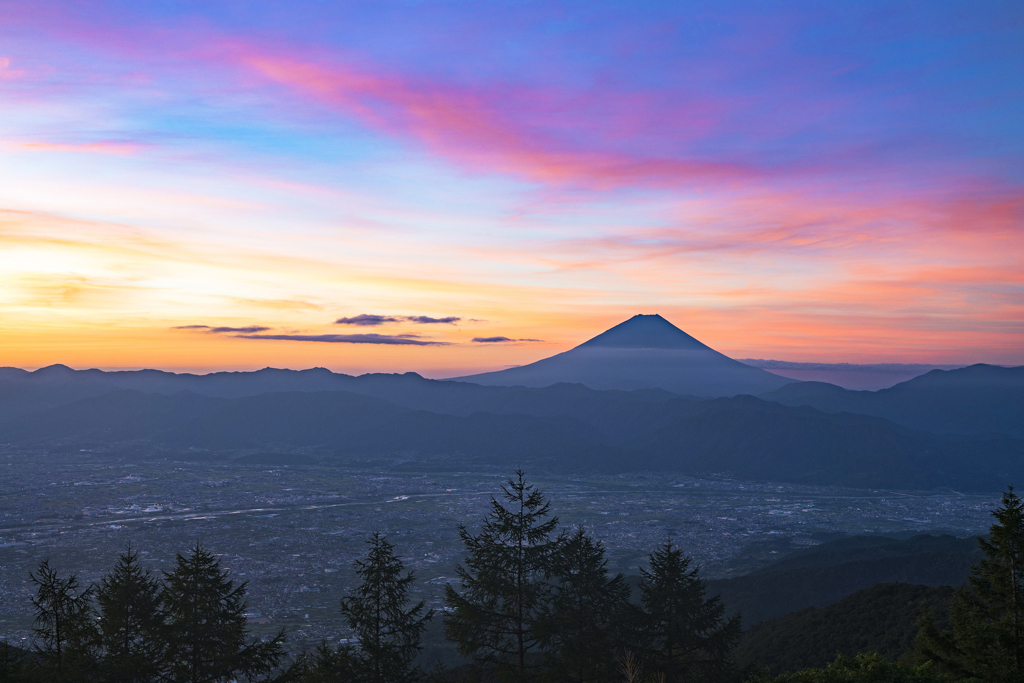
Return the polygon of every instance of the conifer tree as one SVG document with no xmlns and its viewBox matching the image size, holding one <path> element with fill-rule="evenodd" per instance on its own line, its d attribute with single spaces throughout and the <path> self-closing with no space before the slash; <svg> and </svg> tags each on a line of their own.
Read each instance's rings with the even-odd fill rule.
<svg viewBox="0 0 1024 683">
<path fill-rule="evenodd" d="M 997 521 L 990 528 L 989 539 L 978 539 L 984 557 L 973 566 L 968 585 L 957 590 L 949 608 L 950 628 L 939 633 L 930 618 L 925 619 L 919 637 L 918 649 L 925 659 L 934 661 L 942 670 L 957 676 L 997 683 L 1024 681 L 1024 565 L 1024 501 L 1010 488 L 1003 494 L 1001 504 L 992 513 Z"/>
<path fill-rule="evenodd" d="M 699 576 L 699 567 L 690 568 L 692 560 L 667 541 L 649 556 L 650 569 L 641 569 L 640 610 L 638 623 L 639 651 L 650 667 L 663 673 L 669 683 L 680 681 L 722 681 L 731 669 L 730 653 L 742 633 L 739 615 L 726 620 L 724 616 L 725 609 L 718 597 L 705 598 L 706 586 Z"/>
<path fill-rule="evenodd" d="M 53 683 L 88 680 L 94 674 L 97 636 L 95 625 L 95 612 L 92 605 L 93 587 L 82 589 L 76 575 L 72 574 L 62 579 L 55 570 L 51 568 L 48 559 L 42 562 L 35 574 L 30 574 L 30 579 L 37 589 L 37 594 L 32 600 L 36 615 L 33 631 L 36 641 L 34 648 L 42 678 Z"/>
<path fill-rule="evenodd" d="M 174 683 L 221 683 L 245 677 L 251 680 L 268 674 L 275 670 L 283 656 L 284 630 L 266 642 L 250 642 L 246 626 L 246 583 L 237 584 L 228 577 L 216 557 L 197 543 L 187 558 L 179 554 L 173 571 L 165 574 L 165 583 L 160 595 L 166 613 L 168 638 L 163 678 Z"/>
<path fill-rule="evenodd" d="M 412 679 L 411 664 L 421 649 L 420 642 L 422 632 L 434 613 L 425 611 L 425 600 L 409 607 L 409 590 L 415 579 L 412 572 L 403 575 L 403 563 L 394 554 L 394 546 L 376 531 L 368 541 L 369 549 L 366 558 L 355 562 L 356 572 L 362 581 L 355 593 L 341 599 L 341 611 L 358 638 L 364 679 L 373 683 L 398 683 Z"/>
<path fill-rule="evenodd" d="M 589 537 L 582 528 L 564 540 L 552 559 L 553 584 L 551 598 L 539 619 L 538 630 L 542 644 L 547 653 L 547 678 L 553 681 L 569 681 L 582 682 L 618 680 L 616 665 L 620 643 L 616 637 L 621 630 L 622 611 L 628 602 L 630 590 L 621 573 L 609 579 L 603 544 Z"/>
<path fill-rule="evenodd" d="M 913 666 L 888 660 L 878 653 L 862 653 L 852 657 L 840 655 L 831 663 L 822 669 L 807 669 L 782 675 L 775 679 L 761 678 L 767 683 L 770 679 L 776 683 L 955 683 L 953 679 L 937 671 L 931 665 Z"/>
<path fill-rule="evenodd" d="M 11 645 L 5 641 L 0 641 L 0 683 L 28 683 L 30 679 L 27 668 L 24 653 L 21 649 Z"/>
<path fill-rule="evenodd" d="M 344 682 L 349 683 L 358 681 L 365 677 L 365 666 L 353 647 L 346 644 L 332 647 L 322 642 L 313 653 L 303 653 L 289 670 L 289 674 L 282 677 L 285 681 L 293 681 L 297 683 L 335 683 Z"/>
<path fill-rule="evenodd" d="M 142 683 L 153 680 L 159 671 L 164 649 L 164 621 L 160 600 L 160 582 L 140 566 L 137 551 L 129 544 L 112 571 L 102 579 L 96 593 L 97 602 L 100 608 L 99 633 L 103 657 L 101 667 L 103 681 L 111 683 Z"/>
<path fill-rule="evenodd" d="M 519 469 L 503 488 L 502 503 L 492 496 L 489 514 L 485 518 L 479 534 L 473 536 L 464 525 L 459 525 L 459 534 L 468 552 L 464 565 L 455 568 L 462 587 L 461 593 L 450 584 L 446 588 L 446 602 L 450 610 L 445 620 L 445 630 L 448 638 L 456 643 L 460 652 L 480 662 L 492 663 L 504 674 L 519 680 L 527 678 L 527 653 L 537 645 L 536 621 L 550 590 L 545 579 L 550 572 L 551 557 L 559 542 L 551 537 L 557 525 L 557 517 L 549 518 L 549 505 L 540 491 L 525 482 L 525 473 Z"/>
</svg>

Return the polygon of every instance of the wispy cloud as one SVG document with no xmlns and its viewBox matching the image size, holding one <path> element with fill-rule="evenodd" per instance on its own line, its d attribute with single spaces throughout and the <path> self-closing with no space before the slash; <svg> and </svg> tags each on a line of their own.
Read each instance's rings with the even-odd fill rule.
<svg viewBox="0 0 1024 683">
<path fill-rule="evenodd" d="M 742 0 L 729 13 L 650 5 L 639 12 L 608 2 L 584 16 L 558 2 L 527 2 L 449 13 L 415 2 L 397 14 L 375 6 L 354 14 L 342 4 L 295 0 L 285 15 L 258 3 L 170 8 L 167 3 L 66 2 L 58 13 L 32 0 L 7 0 L 0 28 L 0 186 L 15 214 L 0 211 L 0 313 L 5 354 L 17 347 L 27 366 L 68 360 L 98 364 L 133 353 L 157 365 L 174 344 L 180 363 L 293 363 L 399 370 L 481 363 L 499 365 L 536 360 L 536 345 L 501 334 L 454 337 L 445 349 L 401 351 L 371 344 L 440 345 L 430 339 L 392 335 L 318 335 L 339 311 L 421 311 L 417 315 L 363 314 L 337 319 L 346 330 L 425 331 L 487 319 L 473 333 L 519 328 L 565 348 L 639 310 L 656 310 L 725 352 L 786 358 L 983 360 L 1020 363 L 1024 357 L 1024 198 L 1020 91 L 1014 89 L 1020 9 L 990 2 L 963 20 L 951 4 L 879 13 L 883 0 L 871 0 L 848 11 L 793 12 Z M 366 346 L 328 349 L 314 344 L 254 344 L 234 336 L 272 337 Z M 106 334 L 104 343 L 73 344 L 69 334 Z M 197 313 L 217 323 L 171 331 L 168 326 L 197 319 Z"/>
<path fill-rule="evenodd" d="M 279 334 L 275 335 L 253 334 L 242 334 L 234 336 L 245 339 L 287 341 L 332 343 L 389 345 L 426 346 L 446 346 L 450 344 L 446 342 L 424 340 L 415 335 L 386 335 L 370 333 L 366 334 L 353 334 L 349 335 L 337 334 L 306 335 L 294 334 Z"/>
<path fill-rule="evenodd" d="M 360 314 L 352 317 L 343 317 L 336 320 L 333 324 L 369 327 L 388 324 L 405 322 L 419 324 L 454 324 L 462 319 L 459 317 L 451 316 L 436 318 L 422 315 L 410 316 L 399 316 L 368 314 Z"/>
<path fill-rule="evenodd" d="M 362 326 L 366 327 L 371 326 L 378 326 L 391 323 L 397 323 L 401 321 L 401 317 L 370 314 L 361 314 L 351 317 L 343 317 L 336 320 L 334 324 L 341 325 Z"/>
<path fill-rule="evenodd" d="M 543 340 L 537 339 L 522 338 L 516 339 L 503 336 L 493 336 L 489 337 L 474 337 L 471 342 L 480 343 L 505 343 L 528 342 L 543 342 Z"/>
<path fill-rule="evenodd" d="M 121 156 L 134 155 L 148 146 L 136 142 L 114 141 L 97 141 L 95 142 L 72 143 L 62 142 L 21 142 L 5 143 L 5 146 L 16 151 L 97 154 L 116 155 Z"/>
<path fill-rule="evenodd" d="M 239 327 L 219 326 L 212 326 L 195 324 L 193 325 L 176 326 L 171 329 L 203 331 L 212 334 L 251 334 L 263 332 L 272 329 L 269 327 L 256 325 Z"/>
<path fill-rule="evenodd" d="M 0 57 L 0 81 L 11 81 L 21 78 L 27 74 L 24 70 L 16 69 L 11 69 L 11 59 L 4 57 Z"/>
<path fill-rule="evenodd" d="M 460 317 L 450 316 L 435 318 L 427 316 L 404 316 L 406 321 L 418 324 L 454 324 L 462 319 Z"/>
<path fill-rule="evenodd" d="M 569 183 L 601 188 L 686 182 L 701 185 L 755 177 L 754 169 L 729 161 L 710 159 L 657 157 L 583 148 L 558 142 L 556 137 L 511 118 L 502 103 L 507 103 L 509 94 L 517 101 L 544 102 L 551 99 L 548 93 L 526 92 L 506 84 L 500 101 L 494 99 L 494 89 L 476 90 L 444 83 L 410 80 L 394 74 L 361 70 L 350 64 L 329 65 L 308 60 L 297 54 L 271 51 L 235 42 L 230 52 L 239 63 L 262 76 L 322 102 L 382 132 L 414 138 L 435 152 L 473 169 L 504 172 L 547 183 Z"/>
</svg>

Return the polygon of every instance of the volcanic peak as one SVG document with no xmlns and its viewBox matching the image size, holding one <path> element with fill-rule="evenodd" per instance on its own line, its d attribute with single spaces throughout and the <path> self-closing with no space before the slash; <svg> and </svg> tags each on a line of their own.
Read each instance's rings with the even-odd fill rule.
<svg viewBox="0 0 1024 683">
<path fill-rule="evenodd" d="M 578 348 L 608 348 L 712 350 L 705 345 L 657 314 L 650 315 L 638 314 L 583 343 Z"/>
</svg>

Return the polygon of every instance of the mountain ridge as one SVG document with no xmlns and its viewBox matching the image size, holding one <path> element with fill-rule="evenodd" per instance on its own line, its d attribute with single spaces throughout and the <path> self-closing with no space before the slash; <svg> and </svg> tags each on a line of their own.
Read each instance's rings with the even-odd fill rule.
<svg viewBox="0 0 1024 683">
<path fill-rule="evenodd" d="M 790 406 L 806 405 L 828 413 L 848 412 L 881 417 L 912 428 L 939 434 L 1001 434 L 1015 438 L 1024 438 L 1024 366 L 1004 367 L 985 364 L 974 365 L 951 370 L 934 370 L 886 389 L 875 391 L 851 391 L 828 383 L 808 382 L 797 383 L 760 395 L 764 399 Z"/>
<path fill-rule="evenodd" d="M 699 476 L 716 474 L 742 479 L 876 488 L 927 489 L 938 487 L 994 491 L 1020 478 L 1024 440 L 958 437 L 942 439 L 874 417 L 849 414 L 832 415 L 807 407 L 790 407 L 747 396 L 696 401 L 680 398 L 646 401 L 630 397 L 566 410 L 555 401 L 547 414 L 475 412 L 453 415 L 403 407 L 383 399 L 350 392 L 282 392 L 235 398 L 213 397 L 187 392 L 168 395 L 122 390 L 0 422 L 0 443 L 72 453 L 82 451 L 132 453 L 143 459 L 156 450 L 194 457 L 196 449 L 242 455 L 255 449 L 314 454 L 326 464 L 364 457 L 441 459 L 456 467 L 507 464 L 509 459 L 542 471 L 619 473 L 653 471 Z"/>
</svg>

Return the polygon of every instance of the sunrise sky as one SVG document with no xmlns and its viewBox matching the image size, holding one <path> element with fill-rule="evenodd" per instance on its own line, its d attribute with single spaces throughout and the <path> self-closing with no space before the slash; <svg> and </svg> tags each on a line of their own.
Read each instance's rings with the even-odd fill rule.
<svg viewBox="0 0 1024 683">
<path fill-rule="evenodd" d="M 181 2 L 4 0 L 0 7 L 0 365 L 206 370 L 321 366 L 348 372 L 415 370 L 432 377 L 464 374 L 525 363 L 562 351 L 637 313 L 659 313 L 697 338 L 734 357 L 796 361 L 1024 364 L 1024 3 L 1012 2 L 481 2 Z"/>
</svg>

